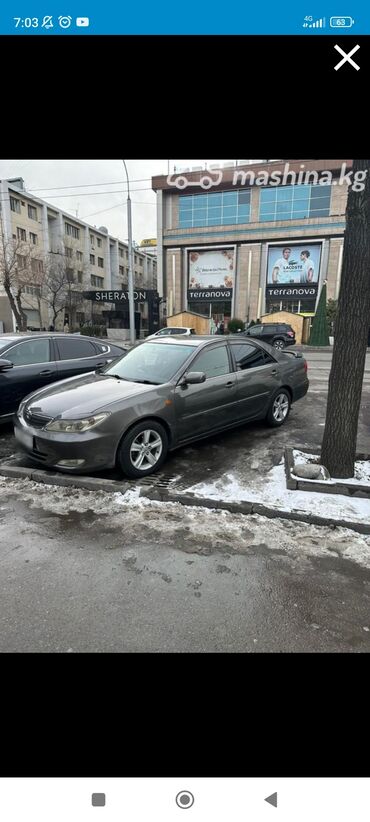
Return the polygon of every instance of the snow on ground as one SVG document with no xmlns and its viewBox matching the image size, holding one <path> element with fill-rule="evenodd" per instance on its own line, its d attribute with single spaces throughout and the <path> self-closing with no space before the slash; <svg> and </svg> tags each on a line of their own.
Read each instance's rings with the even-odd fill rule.
<svg viewBox="0 0 370 822">
<path fill-rule="evenodd" d="M 189 487 L 184 491 L 195 493 L 201 502 L 201 497 L 235 502 L 242 501 L 258 502 L 280 510 L 304 513 L 313 513 L 319 516 L 370 524 L 370 500 L 358 498 L 351 498 L 341 495 L 287 490 L 286 485 L 286 479 L 284 462 L 282 459 L 278 466 L 274 466 L 266 475 L 260 475 L 252 480 L 244 479 L 242 475 L 228 473 L 213 482 L 202 482 Z"/>
<path fill-rule="evenodd" d="M 337 482 L 344 484 L 355 484 L 370 485 L 370 461 L 356 461 L 355 466 L 354 477 L 346 479 L 333 477 L 329 480 L 325 480 L 328 484 L 334 484 Z M 311 454 L 297 450 L 293 450 L 293 454 L 294 462 L 305 464 L 313 460 L 317 461 L 318 455 Z M 320 482 L 324 481 L 320 479 L 318 480 L 310 480 L 310 482 Z M 296 478 L 302 481 L 302 478 L 298 477 Z"/>
<path fill-rule="evenodd" d="M 262 551 L 281 554 L 294 566 L 310 563 L 310 556 L 344 558 L 370 569 L 370 535 L 362 535 L 348 529 L 314 525 L 277 518 L 272 520 L 259 515 L 246 516 L 225 511 L 150 500 L 144 497 L 139 498 L 137 489 L 131 489 L 124 494 L 45 485 L 27 480 L 4 478 L 0 477 L 0 557 L 2 549 L 2 525 L 9 516 L 16 516 L 16 505 L 28 506 L 39 516 L 41 524 L 46 521 L 51 528 L 50 519 L 45 520 L 45 515 L 55 514 L 69 521 L 68 527 L 94 529 L 98 518 L 104 534 L 104 526 L 107 531 L 107 541 L 113 528 L 128 533 L 131 542 L 140 544 L 148 538 L 170 545 L 174 551 L 195 552 L 205 556 L 216 553 L 225 555 L 242 554 L 246 556 Z M 30 522 L 30 534 L 34 534 L 37 541 L 37 521 Z M 311 501 L 311 510 L 315 510 L 311 499 L 320 495 L 307 494 Z M 102 538 L 102 552 L 107 547 Z"/>
</svg>

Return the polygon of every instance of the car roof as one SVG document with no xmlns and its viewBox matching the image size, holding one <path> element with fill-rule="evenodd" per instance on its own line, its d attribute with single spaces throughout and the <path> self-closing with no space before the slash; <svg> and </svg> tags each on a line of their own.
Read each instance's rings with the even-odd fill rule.
<svg viewBox="0 0 370 822">
<path fill-rule="evenodd" d="M 191 345 L 198 346 L 203 343 L 211 341 L 218 342 L 222 342 L 222 340 L 214 335 L 191 335 L 185 337 L 184 335 L 173 335 L 171 336 L 156 337 L 147 340 L 143 340 L 144 345 L 146 342 L 161 345 L 172 345 L 176 344 L 183 345 Z"/>
</svg>

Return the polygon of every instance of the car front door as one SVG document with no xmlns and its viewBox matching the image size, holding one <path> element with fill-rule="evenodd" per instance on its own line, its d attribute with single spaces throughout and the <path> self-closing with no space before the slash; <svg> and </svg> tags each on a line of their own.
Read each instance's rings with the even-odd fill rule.
<svg viewBox="0 0 370 822">
<path fill-rule="evenodd" d="M 198 354 L 187 368 L 188 372 L 198 371 L 206 373 L 206 379 L 204 383 L 189 385 L 177 385 L 175 392 L 175 403 L 178 438 L 181 441 L 206 434 L 226 426 L 234 421 L 236 413 L 236 399 L 237 383 L 227 343 L 220 345 L 214 345 L 203 350 Z"/>
<path fill-rule="evenodd" d="M 231 349 L 237 370 L 237 395 L 238 419 L 242 420 L 255 417 L 261 413 L 268 404 L 270 397 L 280 384 L 279 364 L 262 348 L 248 340 L 230 342 Z"/>
<path fill-rule="evenodd" d="M 54 338 L 58 354 L 57 364 L 58 378 L 60 380 L 91 371 L 93 371 L 100 365 L 104 365 L 108 358 L 101 354 L 99 355 L 95 346 L 91 341 L 79 336 Z"/>
<path fill-rule="evenodd" d="M 45 336 L 33 339 L 28 339 L 15 344 L 1 353 L 3 357 L 13 363 L 13 368 L 0 373 L 0 416 L 5 416 L 16 412 L 21 400 L 30 393 L 47 385 L 57 379 L 56 363 L 54 358 L 51 340 Z"/>
</svg>

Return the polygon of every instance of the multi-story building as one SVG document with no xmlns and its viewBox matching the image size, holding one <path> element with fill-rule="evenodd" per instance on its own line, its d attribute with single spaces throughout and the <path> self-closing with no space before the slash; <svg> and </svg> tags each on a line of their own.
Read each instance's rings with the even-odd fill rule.
<svg viewBox="0 0 370 822">
<path fill-rule="evenodd" d="M 105 303 L 84 299 L 82 295 L 95 289 L 110 292 L 122 291 L 128 288 L 129 261 L 127 244 L 109 234 L 107 228 L 93 226 L 57 208 L 27 192 L 22 178 L 0 181 L 1 226 L 7 243 L 13 241 L 33 250 L 27 275 L 27 283 L 22 290 L 21 301 L 30 328 L 48 328 L 52 321 L 52 313 L 49 303 L 41 297 L 41 285 L 45 268 L 52 261 L 64 267 L 67 281 L 65 309 L 58 315 L 56 327 L 62 329 L 67 320 L 71 329 L 86 322 L 101 323 L 118 327 L 123 320 L 123 313 L 114 302 Z M 142 294 L 143 290 L 156 291 L 157 283 L 157 261 L 135 247 L 133 255 L 134 269 L 134 288 Z M 7 297 L 0 283 L 0 319 L 5 331 L 15 330 L 15 320 Z M 144 300 L 137 299 L 137 309 L 141 315 L 141 326 L 145 331 L 148 327 L 148 303 Z"/>
<path fill-rule="evenodd" d="M 203 170 L 183 169 L 172 175 L 152 177 L 152 188 L 157 194 L 158 292 L 167 302 L 167 315 L 188 310 L 227 321 L 232 316 L 248 321 L 271 313 L 290 312 L 307 316 L 314 315 L 322 283 L 327 280 L 327 298 L 337 298 L 339 291 L 348 186 L 344 173 L 351 172 L 352 160 L 271 160 L 246 162 Z"/>
</svg>

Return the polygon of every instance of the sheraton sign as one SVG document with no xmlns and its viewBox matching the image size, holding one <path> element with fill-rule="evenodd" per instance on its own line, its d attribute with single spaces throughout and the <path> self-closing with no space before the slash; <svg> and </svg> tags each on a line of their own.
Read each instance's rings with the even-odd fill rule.
<svg viewBox="0 0 370 822">
<path fill-rule="evenodd" d="M 96 302 L 129 303 L 129 294 L 128 290 L 101 290 L 95 291 L 83 292 L 83 298 Z M 156 298 L 158 295 L 157 291 L 150 289 L 139 289 L 134 291 L 134 302 L 146 302 Z"/>
</svg>

